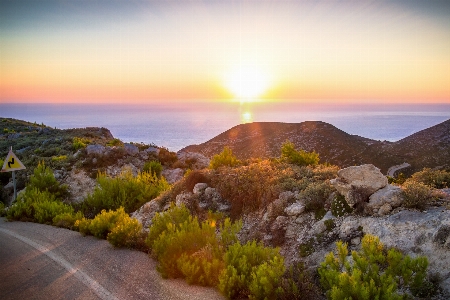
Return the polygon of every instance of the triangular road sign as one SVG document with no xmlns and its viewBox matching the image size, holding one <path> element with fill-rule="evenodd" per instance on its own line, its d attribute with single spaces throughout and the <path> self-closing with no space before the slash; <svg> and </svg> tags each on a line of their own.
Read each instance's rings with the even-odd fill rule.
<svg viewBox="0 0 450 300">
<path fill-rule="evenodd" d="M 23 164 L 12 151 L 13 150 L 10 150 L 4 162 L 1 172 L 7 172 L 21 170 L 26 169 L 26 168 Z"/>
</svg>

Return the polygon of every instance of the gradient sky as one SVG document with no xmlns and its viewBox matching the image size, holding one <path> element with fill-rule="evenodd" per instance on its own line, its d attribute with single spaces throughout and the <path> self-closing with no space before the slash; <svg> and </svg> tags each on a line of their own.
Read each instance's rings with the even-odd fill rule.
<svg viewBox="0 0 450 300">
<path fill-rule="evenodd" d="M 245 96 L 236 94 L 231 85 L 262 85 L 259 97 L 263 99 L 277 99 L 293 101 L 392 102 L 433 102 L 450 103 L 450 1 L 274 1 L 118 1 L 110 0 L 8 1 L 0 0 L 0 102 L 148 102 L 205 100 L 218 101 Z"/>
</svg>

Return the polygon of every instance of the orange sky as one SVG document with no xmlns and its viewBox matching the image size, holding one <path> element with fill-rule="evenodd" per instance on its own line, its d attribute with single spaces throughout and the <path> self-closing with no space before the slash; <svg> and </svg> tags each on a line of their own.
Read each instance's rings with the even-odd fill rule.
<svg viewBox="0 0 450 300">
<path fill-rule="evenodd" d="M 201 100 L 220 101 L 242 97 L 296 101 L 389 102 L 439 102 L 450 103 L 450 36 L 449 5 L 443 2 L 398 1 L 394 3 L 386 1 L 318 1 L 313 3 L 304 1 L 202 1 L 187 2 L 113 1 L 106 5 L 104 1 L 22 1 L 0 2 L 0 102 L 153 102 Z"/>
</svg>

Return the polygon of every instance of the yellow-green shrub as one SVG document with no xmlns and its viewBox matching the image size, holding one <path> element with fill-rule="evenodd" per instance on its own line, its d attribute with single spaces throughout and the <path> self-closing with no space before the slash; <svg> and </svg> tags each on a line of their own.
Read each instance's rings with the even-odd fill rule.
<svg viewBox="0 0 450 300">
<path fill-rule="evenodd" d="M 216 169 L 223 166 L 232 167 L 236 166 L 240 164 L 240 161 L 233 155 L 232 150 L 228 147 L 226 146 L 220 154 L 217 154 L 212 157 L 209 167 L 212 169 Z"/>
<path fill-rule="evenodd" d="M 108 177 L 105 173 L 100 173 L 97 179 L 98 184 L 93 193 L 87 196 L 82 205 L 82 209 L 85 215 L 93 217 L 99 213 L 104 209 L 117 209 L 122 206 L 127 213 L 133 212 L 145 203 L 150 201 L 156 197 L 162 192 L 170 188 L 170 186 L 164 178 L 158 179 L 155 175 L 145 172 L 140 173 L 135 177 L 130 170 L 124 170 L 118 177 L 114 178 Z"/>
<path fill-rule="evenodd" d="M 34 170 L 33 174 L 30 178 L 29 184 L 27 186 L 27 190 L 35 188 L 42 192 L 47 192 L 53 195 L 57 199 L 63 199 L 67 197 L 68 193 L 68 187 L 65 185 L 61 185 L 55 178 L 53 172 L 50 168 L 45 166 L 44 162 L 40 162 Z"/>
<path fill-rule="evenodd" d="M 75 224 L 77 220 L 79 220 L 83 219 L 83 215 L 81 211 L 76 212 L 78 213 L 68 212 L 56 215 L 53 219 L 53 224 L 54 226 L 66 228 L 71 230 L 75 228 Z"/>
<path fill-rule="evenodd" d="M 136 247 L 142 232 L 142 226 L 140 222 L 136 219 L 132 218 L 125 214 L 119 221 L 116 225 L 107 236 L 107 240 L 115 247 L 123 247 L 132 248 Z"/>
<path fill-rule="evenodd" d="M 86 147 L 90 142 L 90 140 L 86 138 L 84 138 L 74 137 L 72 141 L 72 147 L 75 151 L 81 149 L 86 148 Z"/>
<path fill-rule="evenodd" d="M 45 200 L 41 202 L 36 202 L 33 204 L 34 208 L 34 218 L 38 223 L 53 224 L 53 219 L 58 215 L 67 213 L 72 214 L 73 212 L 73 207 L 58 201 L 50 200 Z"/>
<path fill-rule="evenodd" d="M 433 189 L 426 185 L 422 183 L 411 180 L 406 180 L 402 186 L 403 204 L 404 207 L 412 208 L 423 209 L 433 200 Z"/>
<path fill-rule="evenodd" d="M 92 219 L 88 219 L 84 217 L 80 220 L 76 220 L 74 224 L 74 229 L 76 229 L 83 235 L 89 235 L 91 234 L 90 230 L 90 226 Z"/>
<path fill-rule="evenodd" d="M 112 231 L 114 227 L 116 227 L 118 223 L 122 222 L 125 217 L 129 217 L 124 211 L 123 207 L 121 207 L 115 211 L 111 210 L 107 211 L 103 209 L 100 214 L 96 215 L 96 217 L 90 222 L 89 229 L 90 233 L 96 237 L 106 239 L 107 235 Z"/>
<path fill-rule="evenodd" d="M 362 249 L 359 251 L 352 251 L 353 264 L 351 264 L 347 258 L 348 252 L 347 245 L 340 241 L 336 243 L 337 249 L 337 257 L 332 251 L 327 255 L 318 270 L 321 284 L 327 292 L 327 298 L 332 299 L 404 299 L 399 292 L 399 288 L 407 288 L 418 291 L 425 282 L 428 260 L 424 257 L 418 257 L 414 259 L 408 256 L 405 256 L 397 250 L 393 249 L 386 250 L 378 237 L 366 234 L 362 240 Z"/>
<path fill-rule="evenodd" d="M 219 283 L 218 288 L 227 298 L 232 299 L 243 297 L 248 297 L 256 299 L 273 299 L 278 290 L 278 284 L 285 270 L 284 259 L 280 254 L 278 248 L 265 247 L 261 244 L 254 241 L 244 244 L 236 243 L 230 246 L 224 256 L 225 268 L 219 277 Z"/>
<path fill-rule="evenodd" d="M 297 166 L 317 165 L 319 162 L 319 155 L 315 152 L 307 152 L 302 149 L 297 151 L 294 144 L 288 140 L 282 145 L 281 152 L 281 159 L 287 161 L 292 164 L 299 165 Z"/>
<path fill-rule="evenodd" d="M 422 183 L 431 187 L 439 189 L 446 188 L 450 186 L 450 172 L 448 172 L 444 170 L 433 170 L 429 168 L 424 168 L 423 170 L 415 173 L 411 176 L 411 180 Z"/>
</svg>

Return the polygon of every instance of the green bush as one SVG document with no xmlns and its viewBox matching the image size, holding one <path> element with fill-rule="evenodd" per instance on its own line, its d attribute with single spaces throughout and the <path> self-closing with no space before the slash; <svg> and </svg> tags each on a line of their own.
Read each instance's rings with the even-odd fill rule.
<svg viewBox="0 0 450 300">
<path fill-rule="evenodd" d="M 333 216 L 340 217 L 350 213 L 354 210 L 350 207 L 345 199 L 345 197 L 337 193 L 334 199 L 331 204 L 331 211 L 333 215 Z"/>
<path fill-rule="evenodd" d="M 67 185 L 61 185 L 55 178 L 53 172 L 50 168 L 45 166 L 44 162 L 40 162 L 34 170 L 33 174 L 30 178 L 29 184 L 27 185 L 27 189 L 33 189 L 35 188 L 42 192 L 46 191 L 53 195 L 57 199 L 62 200 L 68 196 L 68 189 Z"/>
<path fill-rule="evenodd" d="M 424 209 L 433 199 L 433 190 L 429 186 L 424 184 L 420 182 L 416 182 L 412 180 L 408 180 L 402 185 L 403 205 L 404 207 L 411 208 Z"/>
<path fill-rule="evenodd" d="M 122 247 L 133 248 L 137 247 L 141 237 L 142 233 L 142 226 L 140 222 L 136 219 L 132 218 L 125 214 L 107 236 L 107 240 L 115 247 Z"/>
<path fill-rule="evenodd" d="M 58 201 L 50 200 L 45 200 L 41 202 L 34 202 L 34 218 L 38 223 L 49 224 L 53 224 L 53 220 L 57 215 L 69 213 L 69 214 L 73 213 L 73 207 Z"/>
<path fill-rule="evenodd" d="M 277 295 L 276 299 L 283 300 L 315 300 L 321 298 L 321 294 L 319 288 L 314 284 L 313 280 L 312 275 L 308 274 L 305 269 L 303 263 L 297 263 L 299 264 L 292 265 L 288 268 L 281 279 L 280 285 L 281 289 L 277 291 Z"/>
<path fill-rule="evenodd" d="M 74 224 L 74 228 L 78 230 L 82 235 L 89 235 L 91 234 L 90 230 L 90 226 L 92 219 L 88 219 L 84 217 L 80 220 L 76 220 Z"/>
<path fill-rule="evenodd" d="M 167 166 L 171 166 L 176 162 L 178 161 L 178 158 L 176 154 L 177 153 L 171 152 L 166 148 L 160 148 L 159 150 L 158 159 L 162 164 Z"/>
<path fill-rule="evenodd" d="M 218 169 L 219 167 L 223 167 L 225 166 L 230 167 L 234 167 L 240 164 L 240 161 L 233 155 L 232 150 L 228 147 L 226 146 L 221 153 L 213 156 L 210 162 L 209 168 L 214 169 Z"/>
<path fill-rule="evenodd" d="M 107 142 L 107 146 L 112 146 L 110 147 L 119 146 L 123 146 L 123 142 L 119 139 L 117 138 L 115 138 Z"/>
<path fill-rule="evenodd" d="M 428 264 L 426 257 L 418 257 L 414 259 L 408 256 L 405 256 L 397 250 L 393 249 L 386 250 L 377 236 L 365 235 L 362 241 L 362 249 L 358 252 L 352 250 L 352 256 L 353 262 L 351 263 L 347 260 L 348 252 L 347 245 L 340 241 L 336 243 L 337 249 L 337 256 L 332 252 L 329 253 L 321 264 L 318 270 L 320 277 L 320 281 L 325 290 L 329 299 L 404 299 L 399 290 L 404 291 L 408 289 L 417 290 L 426 283 L 426 271 Z"/>
<path fill-rule="evenodd" d="M 56 201 L 54 195 L 53 195 L 46 191 L 41 191 L 36 188 L 31 188 L 27 187 L 24 193 L 19 194 L 17 199 L 10 207 L 7 212 L 7 217 L 9 220 L 30 221 L 35 221 L 34 214 L 35 216 L 35 203 L 38 203 L 46 201 Z"/>
<path fill-rule="evenodd" d="M 324 209 L 324 205 L 330 196 L 334 189 L 329 182 L 325 181 L 321 182 L 314 182 L 310 184 L 299 194 L 299 198 L 304 199 L 305 203 L 305 209 L 308 213 L 312 211 L 316 212 Z"/>
<path fill-rule="evenodd" d="M 220 274 L 218 288 L 227 298 L 232 299 L 240 297 L 249 297 L 255 299 L 273 298 L 276 293 L 280 292 L 278 288 L 279 282 L 285 270 L 284 259 L 280 254 L 278 248 L 265 247 L 254 240 L 243 245 L 236 243 L 230 246 L 224 256 L 225 267 L 224 271 Z"/>
<path fill-rule="evenodd" d="M 162 177 L 161 176 L 162 168 L 163 170 L 161 163 L 158 161 L 149 161 L 144 164 L 143 171 L 154 175 L 158 178 Z"/>
<path fill-rule="evenodd" d="M 76 212 L 78 213 L 68 212 L 56 215 L 53 219 L 53 225 L 59 227 L 65 228 L 73 230 L 75 227 L 75 223 L 78 221 L 83 219 L 83 215 L 81 211 Z"/>
<path fill-rule="evenodd" d="M 107 236 L 117 225 L 119 223 L 126 217 L 128 217 L 123 208 L 121 207 L 115 211 L 111 210 L 107 211 L 103 209 L 100 214 L 96 215 L 94 219 L 90 222 L 89 229 L 90 233 L 96 237 L 106 239 Z"/>
<path fill-rule="evenodd" d="M 74 137 L 72 140 L 72 146 L 73 150 L 77 151 L 77 150 L 86 148 L 87 145 L 90 144 L 90 140 L 86 138 Z"/>
<path fill-rule="evenodd" d="M 295 146 L 291 141 L 287 141 L 282 145 L 281 152 L 281 159 L 286 161 L 292 164 L 300 166 L 315 165 L 319 164 L 319 155 L 315 152 L 307 152 L 301 149 L 299 151 L 295 150 Z"/>
<path fill-rule="evenodd" d="M 6 214 L 5 207 L 4 203 L 0 201 L 0 217 L 4 217 Z"/>
<path fill-rule="evenodd" d="M 81 207 L 86 216 L 93 217 L 105 209 L 117 209 L 122 206 L 127 213 L 133 212 L 145 203 L 150 201 L 155 198 L 163 191 L 167 190 L 170 186 L 164 178 L 158 179 L 156 176 L 146 172 L 139 173 L 137 176 L 133 176 L 131 170 L 124 170 L 117 178 L 111 178 L 102 173 L 100 173 L 97 179 L 98 184 L 93 193 L 87 196 Z"/>
<path fill-rule="evenodd" d="M 449 172 L 442 170 L 433 170 L 429 168 L 425 168 L 421 171 L 416 173 L 411 176 L 411 180 L 421 183 L 422 183 L 433 188 L 441 189 L 450 187 L 450 172 Z"/>
</svg>

